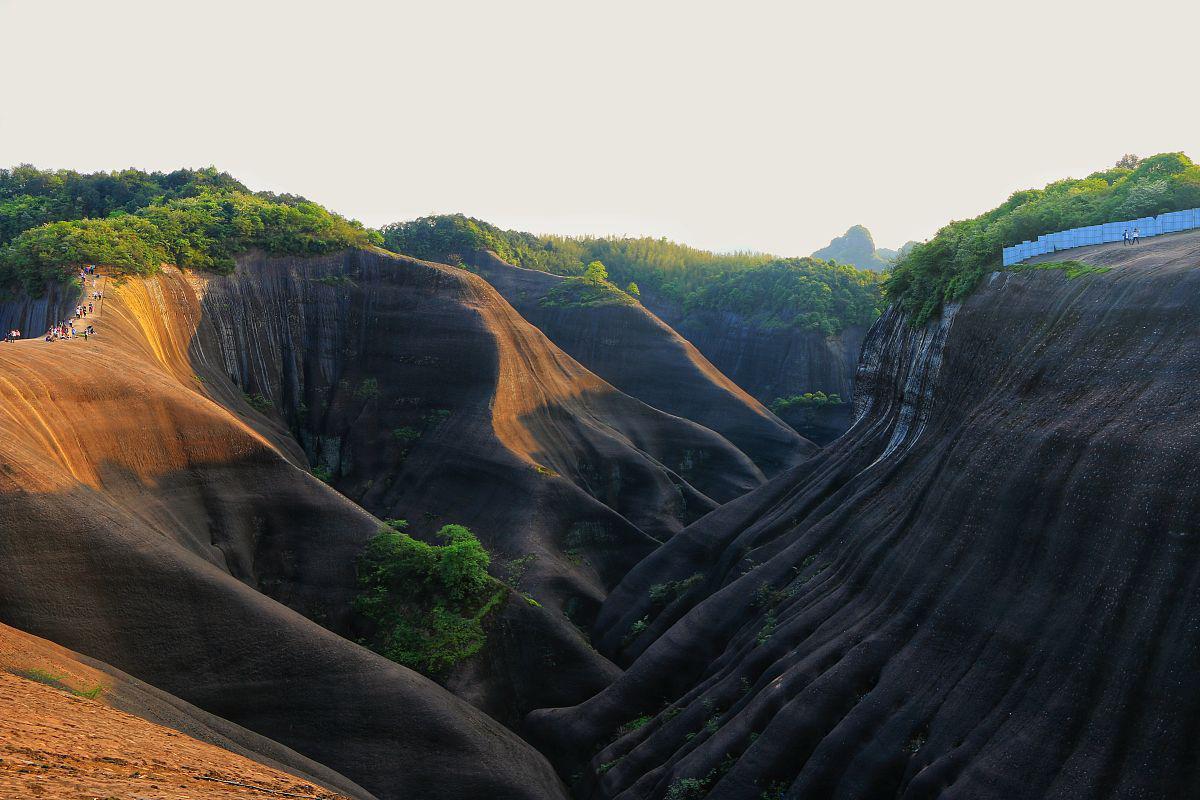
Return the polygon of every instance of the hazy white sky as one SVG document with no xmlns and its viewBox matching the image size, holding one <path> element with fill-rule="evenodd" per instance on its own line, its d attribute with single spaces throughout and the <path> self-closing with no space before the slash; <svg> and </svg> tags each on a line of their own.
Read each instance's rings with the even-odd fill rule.
<svg viewBox="0 0 1200 800">
<path fill-rule="evenodd" d="M 275 0 L 76 0 L 0 0 L 0 166 L 21 163 L 86 170 L 217 165 L 255 188 L 297 192 L 370 225 L 457 210 L 509 227 L 541 232 L 663 235 L 707 248 L 806 254 L 861 221 L 884 247 L 928 237 L 942 224 L 995 206 L 1014 190 L 1108 166 L 1122 154 L 1182 150 L 1200 156 L 1200 108 L 1191 91 L 1200 5 L 1194 2 L 922 1 L 854 2 L 556 1 L 402 2 Z"/>
</svg>

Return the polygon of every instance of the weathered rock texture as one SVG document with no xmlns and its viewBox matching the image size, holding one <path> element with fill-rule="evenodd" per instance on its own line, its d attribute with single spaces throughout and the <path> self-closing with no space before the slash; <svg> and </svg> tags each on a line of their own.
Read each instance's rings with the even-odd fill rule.
<svg viewBox="0 0 1200 800">
<path fill-rule="evenodd" d="M 194 342 L 191 359 L 225 374 L 264 411 L 261 415 L 300 443 L 305 457 L 343 493 L 380 517 L 408 518 L 416 535 L 429 535 L 448 521 L 469 525 L 501 562 L 521 561 L 520 589 L 586 623 L 605 594 L 639 559 L 691 521 L 763 482 L 763 473 L 724 437 L 695 423 L 663 413 L 623 394 L 579 365 L 519 315 L 484 280 L 466 271 L 383 253 L 352 251 L 322 258 L 246 258 L 232 277 L 192 277 L 203 297 L 205 325 Z"/>
<path fill-rule="evenodd" d="M 380 797 L 465 797 L 560 798 L 562 789 L 546 760 L 504 727 L 432 682 L 367 651 L 264 595 L 260 588 L 317 617 L 316 603 L 343 610 L 354 590 L 352 564 L 379 522 L 300 468 L 305 455 L 268 421 L 250 410 L 217 364 L 196 358 L 197 339 L 213 336 L 195 289 L 173 269 L 156 278 L 107 287 L 103 310 L 95 322 L 101 334 L 87 342 L 23 341 L 0 348 L 0 621 L 103 661 L 211 713 L 290 748 Z"/>
<path fill-rule="evenodd" d="M 768 403 L 778 398 L 818 391 L 838 394 L 845 398 L 853 395 L 855 372 L 865 329 L 858 326 L 850 326 L 837 336 L 827 337 L 818 332 L 786 329 L 765 329 L 752 321 L 733 313 L 699 309 L 686 312 L 668 300 L 644 292 L 642 299 L 647 308 L 695 346 L 717 369 L 761 402 Z"/>
<path fill-rule="evenodd" d="M 800 462 L 815 449 L 728 378 L 719 372 L 693 345 L 639 304 L 556 305 L 553 293 L 566 280 L 559 276 L 509 265 L 489 251 L 476 251 L 467 258 L 468 265 L 495 287 L 519 313 L 575 359 L 615 387 L 657 409 L 693 421 L 719 433 L 748 455 L 768 477 Z"/>
<path fill-rule="evenodd" d="M 640 564 L 607 599 L 597 624 L 600 647 L 632 665 L 611 687 L 579 707 L 538 712 L 530 723 L 566 770 L 590 758 L 592 776 L 578 796 L 629 800 L 699 792 L 715 798 L 1168 798 L 1200 794 L 1200 684 L 1194 680 L 1199 649 L 1200 491 L 1192 477 L 1200 467 L 1200 407 L 1194 390 L 1200 375 L 1200 236 L 1183 235 L 1137 248 L 1110 246 L 1071 254 L 1115 270 L 1072 280 L 1055 271 L 994 275 L 970 298 L 919 330 L 888 312 L 865 341 L 852 430 L 808 464 L 703 518 Z M 700 575 L 680 596 L 654 587 Z M 618 728 L 641 713 L 652 719 L 623 737 Z"/>
</svg>

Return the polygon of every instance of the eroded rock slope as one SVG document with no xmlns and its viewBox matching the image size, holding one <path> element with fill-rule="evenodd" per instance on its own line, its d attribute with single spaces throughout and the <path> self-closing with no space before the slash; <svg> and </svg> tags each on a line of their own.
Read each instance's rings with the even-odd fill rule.
<svg viewBox="0 0 1200 800">
<path fill-rule="evenodd" d="M 1072 280 L 1054 270 L 994 274 L 974 295 L 923 328 L 913 329 L 893 310 L 873 328 L 864 346 L 854 427 L 812 462 L 703 518 L 640 564 L 607 599 L 598 621 L 602 649 L 631 666 L 610 688 L 578 707 L 537 712 L 531 722 L 565 770 L 591 762 L 578 796 L 629 799 L 686 796 L 738 798 L 1167 798 L 1200 793 L 1197 684 L 1200 491 L 1190 478 L 1200 467 L 1200 415 L 1195 390 L 1200 374 L 1200 237 L 1188 234 L 1133 248 L 1110 246 L 1070 254 L 1114 269 Z"/>
<path fill-rule="evenodd" d="M 469 266 L 496 288 L 515 309 L 579 362 L 622 391 L 658 409 L 691 420 L 721 434 L 750 457 L 768 477 L 798 463 L 815 449 L 712 365 L 690 342 L 683 338 L 640 304 L 607 303 L 599 304 L 564 303 L 558 296 L 570 281 L 559 276 L 509 265 L 489 251 L 475 251 L 466 259 Z"/>
<path fill-rule="evenodd" d="M 169 268 L 158 278 L 108 286 L 96 323 L 101 334 L 86 342 L 25 341 L 0 346 L 0 621 L 93 657 L 306 757 L 381 798 L 487 796 L 561 798 L 562 788 L 546 760 L 506 728 L 422 676 L 381 658 L 264 595 L 266 589 L 300 608 L 319 598 L 336 610 L 350 601 L 354 559 L 380 523 L 302 469 L 303 455 L 263 418 L 250 425 L 221 400 L 235 393 L 222 373 L 194 360 L 191 347 L 204 322 L 196 290 Z"/>
</svg>

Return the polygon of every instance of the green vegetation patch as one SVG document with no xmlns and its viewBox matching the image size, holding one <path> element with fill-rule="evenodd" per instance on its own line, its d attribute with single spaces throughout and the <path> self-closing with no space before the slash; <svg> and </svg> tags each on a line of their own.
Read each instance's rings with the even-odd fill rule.
<svg viewBox="0 0 1200 800">
<path fill-rule="evenodd" d="M 586 277 L 593 264 L 603 265 L 605 285 L 576 283 L 560 286 L 544 301 L 551 305 L 578 306 L 636 302 L 634 298 L 652 294 L 693 313 L 706 309 L 738 313 L 770 326 L 835 333 L 852 324 L 870 324 L 878 315 L 881 302 L 881 279 L 878 273 L 812 258 L 783 259 L 763 253 L 713 253 L 660 238 L 576 237 L 546 236 L 503 230 L 483 221 L 459 215 L 443 215 L 385 226 L 381 231 L 385 248 L 424 259 L 458 264 L 474 250 L 490 250 L 514 265 L 565 276 Z"/>
<path fill-rule="evenodd" d="M 649 592 L 649 598 L 653 603 L 666 605 L 683 596 L 691 589 L 703 581 L 705 577 L 704 573 L 696 573 L 684 579 L 651 585 Z"/>
<path fill-rule="evenodd" d="M 588 265 L 584 275 L 565 278 L 544 295 L 539 302 L 542 306 L 553 307 L 593 307 L 611 305 L 638 305 L 633 295 L 619 288 L 609 280 L 607 270 L 601 262 L 596 261 Z M 637 290 L 636 285 L 631 284 L 632 289 Z"/>
<path fill-rule="evenodd" d="M 1026 263 L 1013 265 L 1005 269 L 1012 272 L 1022 272 L 1048 270 L 1062 270 L 1068 279 L 1075 279 L 1086 275 L 1097 274 L 1102 274 L 1112 271 L 1111 267 L 1093 265 L 1075 260 L 1052 262 Z"/>
<path fill-rule="evenodd" d="M 43 171 L 27 165 L 0 171 L 0 289 L 20 288 L 39 295 L 48 283 L 65 283 L 82 264 L 99 264 L 118 276 L 155 274 L 162 264 L 220 272 L 231 272 L 236 255 L 256 247 L 270 253 L 299 255 L 324 253 L 348 247 L 363 247 L 380 242 L 380 236 L 299 196 L 252 192 L 230 176 L 213 169 L 147 173 L 136 170 L 85 175 L 70 171 Z"/>
<path fill-rule="evenodd" d="M 486 641 L 482 620 L 505 599 L 507 588 L 486 573 L 491 557 L 471 531 L 462 525 L 444 525 L 436 535 L 446 543 L 434 546 L 405 534 L 406 520 L 389 520 L 368 543 L 358 565 L 360 592 L 355 601 L 355 610 L 374 625 L 375 633 L 366 643 L 375 651 L 396 662 L 428 674 L 439 674 L 481 650 Z"/>
<path fill-rule="evenodd" d="M 98 699 L 105 689 L 100 684 L 87 689 L 76 689 L 65 682 L 65 675 L 52 673 L 38 668 L 10 670 L 14 675 L 49 686 L 85 699 Z"/>
<path fill-rule="evenodd" d="M 1116 167 L 1079 179 L 1062 179 L 1043 188 L 1015 192 L 1004 204 L 973 219 L 953 222 L 941 229 L 932 240 L 917 245 L 898 261 L 885 282 L 886 298 L 910 314 L 912 324 L 922 325 L 938 312 L 944 302 L 960 299 L 971 292 L 986 273 L 1001 269 L 1003 248 L 1053 232 L 1200 207 L 1200 168 L 1182 153 L 1167 153 L 1140 160 L 1133 157 L 1123 158 Z"/>
<path fill-rule="evenodd" d="M 807 392 L 801 395 L 795 395 L 785 398 L 776 398 L 769 406 L 771 411 L 777 414 L 786 411 L 797 408 L 820 408 L 841 405 L 846 402 L 836 393 L 827 394 L 821 391 Z"/>
</svg>

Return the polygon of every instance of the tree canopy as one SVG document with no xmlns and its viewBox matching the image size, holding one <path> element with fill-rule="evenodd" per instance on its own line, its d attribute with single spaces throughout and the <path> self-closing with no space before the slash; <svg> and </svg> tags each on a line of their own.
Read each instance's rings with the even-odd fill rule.
<svg viewBox="0 0 1200 800">
<path fill-rule="evenodd" d="M 886 297 L 910 313 L 915 324 L 923 324 L 946 302 L 962 298 L 972 290 L 987 272 L 1001 268 L 1003 248 L 1052 232 L 1200 207 L 1200 168 L 1182 153 L 1165 153 L 1141 160 L 1126 154 L 1115 168 L 1090 174 L 1087 178 L 1059 180 L 1043 188 L 1015 192 L 1003 205 L 972 219 L 949 223 L 929 241 L 917 245 L 899 259 L 886 280 Z"/>
<path fill-rule="evenodd" d="M 589 279 L 574 289 L 592 289 L 589 297 L 612 284 L 630 287 L 623 295 L 665 300 L 690 313 L 706 309 L 737 312 L 773 325 L 834 333 L 851 324 L 867 324 L 877 316 L 880 293 L 879 278 L 872 273 L 814 259 L 782 259 L 762 253 L 713 253 L 660 238 L 637 238 L 540 236 L 523 232 L 503 230 L 484 221 L 459 215 L 442 215 L 385 226 L 381 231 L 387 249 L 424 259 L 460 264 L 472 250 L 489 249 L 511 264 L 556 274 Z"/>
<path fill-rule="evenodd" d="M 232 268 L 234 256 L 253 247 L 276 253 L 320 253 L 351 246 L 366 246 L 379 238 L 359 225 L 299 196 L 253 193 L 232 177 L 213 168 L 148 173 L 137 170 L 88 174 L 67 171 L 44 171 L 27 165 L 0 171 L 0 289 L 20 287 L 37 294 L 49 283 L 68 279 L 81 264 L 96 263 L 125 274 L 152 275 L 163 263 L 222 272 Z"/>
</svg>

